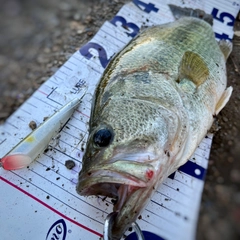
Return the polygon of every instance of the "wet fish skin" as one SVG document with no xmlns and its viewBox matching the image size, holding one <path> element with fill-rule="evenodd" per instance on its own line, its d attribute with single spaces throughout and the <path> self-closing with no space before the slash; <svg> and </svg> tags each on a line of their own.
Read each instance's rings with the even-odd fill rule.
<svg viewBox="0 0 240 240">
<path fill-rule="evenodd" d="M 97 87 L 91 113 L 89 137 L 77 188 L 79 195 L 101 195 L 118 198 L 114 209 L 118 214 L 113 227 L 113 233 L 114 239 L 119 239 L 132 222 L 136 220 L 143 208 L 147 204 L 155 190 L 168 176 L 187 161 L 212 125 L 213 118 L 225 105 L 229 99 L 232 91 L 231 87 L 227 88 L 226 69 L 225 62 L 231 51 L 231 44 L 223 41 L 218 44 L 215 39 L 211 26 L 202 20 L 189 17 L 174 22 L 149 28 L 140 34 L 115 56 L 106 69 Z"/>
</svg>

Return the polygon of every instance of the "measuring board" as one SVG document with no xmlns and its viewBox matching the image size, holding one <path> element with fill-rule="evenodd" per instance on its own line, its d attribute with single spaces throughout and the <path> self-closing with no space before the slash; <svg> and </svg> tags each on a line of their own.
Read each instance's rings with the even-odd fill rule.
<svg viewBox="0 0 240 240">
<path fill-rule="evenodd" d="M 0 128 L 0 157 L 4 156 L 20 141 L 30 133 L 29 122 L 34 121 L 39 125 L 45 117 L 50 116 L 58 109 L 77 96 L 81 95 L 87 86 L 88 91 L 79 107 L 61 131 L 59 139 L 51 144 L 51 148 L 29 166 L 28 168 L 14 171 L 7 171 L 0 168 L 0 186 L 1 190 L 0 211 L 0 233 L 1 239 L 33 239 L 37 240 L 48 239 L 82 239 L 97 240 L 102 237 L 104 219 L 113 210 L 111 200 L 98 197 L 81 197 L 76 192 L 76 185 L 79 172 L 81 168 L 83 152 L 88 135 L 87 131 L 91 105 L 91 100 L 96 86 L 111 57 L 124 47 L 140 30 L 142 26 L 150 26 L 174 21 L 173 17 L 168 4 L 201 9 L 213 15 L 214 21 L 213 29 L 217 40 L 222 39 L 232 40 L 233 34 L 233 26 L 235 18 L 239 10 L 240 0 L 230 1 L 173 0 L 169 1 L 156 0 L 144 1 L 135 0 L 123 6 L 113 19 L 105 22 L 93 38 L 81 48 L 11 116 L 6 121 Z M 159 239 L 178 239 L 191 240 L 195 238 L 197 219 L 212 140 L 212 135 L 208 135 L 199 146 L 189 161 L 165 181 L 156 192 L 138 221 L 140 228 L 156 234 Z M 72 159 L 76 165 L 71 171 L 65 167 L 65 161 Z M 131 231 L 126 231 L 127 239 L 131 239 Z"/>
</svg>

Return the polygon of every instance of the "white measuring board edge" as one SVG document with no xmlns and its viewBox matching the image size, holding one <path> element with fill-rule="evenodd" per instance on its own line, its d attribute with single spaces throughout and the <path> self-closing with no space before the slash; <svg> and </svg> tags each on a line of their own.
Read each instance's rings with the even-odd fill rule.
<svg viewBox="0 0 240 240">
<path fill-rule="evenodd" d="M 52 115 L 54 111 L 76 96 L 82 94 L 83 88 L 88 87 L 88 92 L 84 98 L 82 103 L 66 126 L 61 131 L 60 138 L 51 144 L 51 149 L 46 152 L 26 169 L 15 171 L 6 171 L 0 168 L 0 186 L 2 190 L 0 209 L 0 233 L 3 239 L 57 239 L 56 235 L 59 239 L 99 239 L 102 235 L 104 221 L 108 213 L 112 211 L 112 204 L 110 199 L 102 200 L 102 198 L 92 197 L 85 198 L 78 195 L 75 190 L 78 174 L 81 168 L 81 161 L 87 137 L 87 124 L 89 120 L 92 96 L 95 88 L 110 58 L 125 46 L 139 31 L 142 26 L 148 26 L 175 21 L 167 4 L 173 4 L 185 7 L 198 8 L 202 9 L 214 16 L 214 24 L 213 29 L 217 39 L 233 39 L 233 24 L 239 9 L 240 1 L 214 1 L 186 0 L 184 4 L 178 0 L 160 1 L 155 0 L 145 1 L 135 0 L 123 6 L 113 19 L 106 21 L 93 38 L 78 51 L 13 114 L 7 120 L 4 125 L 0 126 L 0 157 L 2 157 L 31 131 L 28 125 L 32 120 L 39 124 L 43 121 L 44 117 Z M 179 239 L 190 240 L 194 239 L 199 208 L 212 140 L 212 134 L 204 139 L 188 162 L 166 180 L 154 195 L 138 221 L 142 230 L 147 230 L 159 235 L 163 239 Z M 64 164 L 69 159 L 75 160 L 76 166 L 71 170 L 67 170 Z"/>
</svg>

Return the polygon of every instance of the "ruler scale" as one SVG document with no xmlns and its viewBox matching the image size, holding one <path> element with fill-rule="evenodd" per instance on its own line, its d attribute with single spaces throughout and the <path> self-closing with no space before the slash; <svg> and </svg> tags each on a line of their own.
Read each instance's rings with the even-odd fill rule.
<svg viewBox="0 0 240 240">
<path fill-rule="evenodd" d="M 184 7 L 199 8 L 213 15 L 214 19 L 213 29 L 217 40 L 222 39 L 232 40 L 233 34 L 233 24 L 239 9 L 240 1 L 216 1 L 188 0 L 184 1 L 172 0 L 165 1 L 149 0 L 135 0 L 123 6 L 113 19 L 105 22 L 93 38 L 70 57 L 68 61 L 25 102 L 0 128 L 0 157 L 2 157 L 23 138 L 32 131 L 28 125 L 33 119 L 38 125 L 48 116 L 82 92 L 87 85 L 88 91 L 81 104 L 68 123 L 62 130 L 57 143 L 51 143 L 50 149 L 27 168 L 16 171 L 7 171 L 0 168 L 0 185 L 2 192 L 0 208 L 0 233 L 3 239 L 99 239 L 102 235 L 104 220 L 112 208 L 111 200 L 100 197 L 82 197 L 77 194 L 75 188 L 87 137 L 87 124 L 90 116 L 91 102 L 95 87 L 112 56 L 120 50 L 140 31 L 141 27 L 175 21 L 167 4 L 173 4 Z M 161 239 L 178 239 L 191 240 L 195 238 L 195 231 L 200 203 L 212 140 L 212 135 L 208 135 L 202 142 L 189 161 L 165 181 L 156 192 L 148 205 L 139 218 L 138 223 L 142 230 L 146 230 L 156 234 Z M 65 161 L 72 159 L 76 165 L 71 171 L 65 167 Z M 131 234 L 129 230 L 126 235 Z"/>
</svg>

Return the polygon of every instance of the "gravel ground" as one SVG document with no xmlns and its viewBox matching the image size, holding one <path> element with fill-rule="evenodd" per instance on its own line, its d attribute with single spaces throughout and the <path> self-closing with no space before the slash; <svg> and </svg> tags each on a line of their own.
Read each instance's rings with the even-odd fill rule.
<svg viewBox="0 0 240 240">
<path fill-rule="evenodd" d="M 0 41 L 0 93 L 1 97 L 0 108 L 0 121 L 2 122 L 13 112 L 45 81 L 82 45 L 91 39 L 103 22 L 112 18 L 120 8 L 127 1 L 121 0 L 112 1 L 108 0 L 100 1 L 94 0 L 88 1 L 78 0 L 71 0 L 67 1 L 55 0 L 50 1 L 44 0 L 33 1 L 29 0 L 0 0 L 0 30 L 1 34 Z M 215 135 L 212 148 L 207 176 L 202 199 L 197 235 L 197 240 L 235 240 L 240 239 L 240 163 L 239 159 L 240 153 L 240 64 L 240 37 L 235 36 L 233 51 L 227 63 L 229 85 L 233 86 L 234 90 L 233 95 L 227 106 L 219 115 L 217 119 L 220 129 Z M 239 19 L 235 24 L 236 30 L 240 31 L 240 24 Z"/>
</svg>

